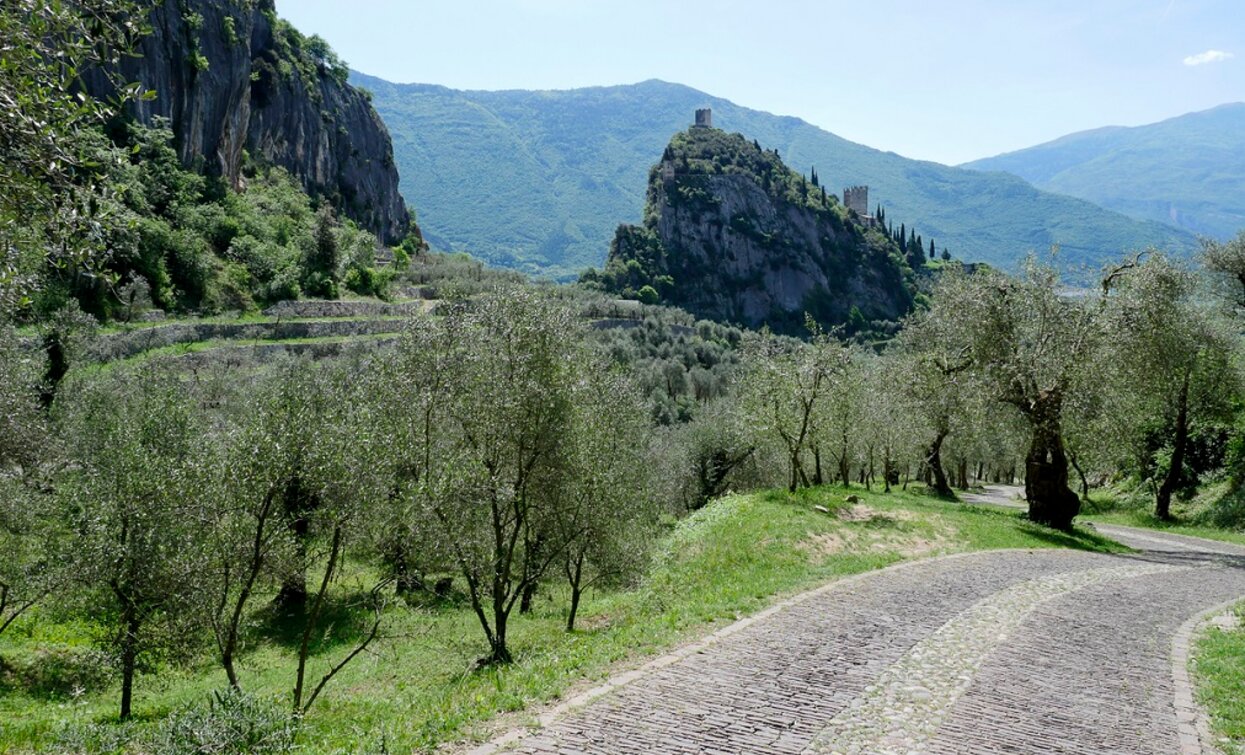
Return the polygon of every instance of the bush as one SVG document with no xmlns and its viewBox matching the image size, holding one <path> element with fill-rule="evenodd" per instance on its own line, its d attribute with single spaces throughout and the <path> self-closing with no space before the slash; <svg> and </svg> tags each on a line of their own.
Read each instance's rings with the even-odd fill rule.
<svg viewBox="0 0 1245 755">
<path fill-rule="evenodd" d="M 111 659 L 105 654 L 95 649 L 62 646 L 37 649 L 30 657 L 18 660 L 0 660 L 0 679 L 7 686 L 19 689 L 31 695 L 55 698 L 67 698 L 106 687 L 114 674 Z"/>
<path fill-rule="evenodd" d="M 67 753 L 94 753 L 147 752 L 171 755 L 225 755 L 289 753 L 295 750 L 297 723 L 282 706 L 236 690 L 215 693 L 207 706 L 191 706 L 173 713 L 153 729 L 144 729 L 138 724 L 97 723 L 68 725 L 57 733 L 55 751 Z"/>
<path fill-rule="evenodd" d="M 348 289 L 358 294 L 383 298 L 387 296 L 389 286 L 393 278 L 393 272 L 370 267 L 351 267 L 346 273 L 343 279 L 343 285 Z"/>
<path fill-rule="evenodd" d="M 187 708 L 166 718 L 152 735 L 149 749 L 153 752 L 197 754 L 204 753 L 285 753 L 293 750 L 297 729 L 296 722 L 284 707 L 237 690 L 216 692 L 207 707 L 198 706 Z"/>
</svg>

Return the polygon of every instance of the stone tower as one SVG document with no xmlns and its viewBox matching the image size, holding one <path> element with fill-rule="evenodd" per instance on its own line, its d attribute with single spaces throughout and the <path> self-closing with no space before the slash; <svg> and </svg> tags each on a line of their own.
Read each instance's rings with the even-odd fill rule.
<svg viewBox="0 0 1245 755">
<path fill-rule="evenodd" d="M 699 128 L 713 128 L 712 119 L 712 110 L 709 108 L 704 108 L 695 110 L 695 120 L 694 127 Z"/>
<path fill-rule="evenodd" d="M 854 211 L 861 219 L 869 217 L 868 186 L 855 186 L 844 189 L 844 204 L 849 210 Z"/>
</svg>

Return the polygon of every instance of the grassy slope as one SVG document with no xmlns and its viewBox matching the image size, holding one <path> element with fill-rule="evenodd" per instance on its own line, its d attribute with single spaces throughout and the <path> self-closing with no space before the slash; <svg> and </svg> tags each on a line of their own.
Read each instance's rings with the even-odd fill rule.
<svg viewBox="0 0 1245 755">
<path fill-rule="evenodd" d="M 1132 128 L 1112 127 L 1072 134 L 1045 144 L 964 165 L 969 168 L 991 171 L 1005 171 L 1028 180 L 1041 189 L 1079 197 L 1133 217 L 1167 223 L 1198 233 L 1226 239 L 1245 227 L 1245 103 L 1234 103 L 1144 126 Z"/>
<path fill-rule="evenodd" d="M 580 632 L 563 632 L 565 600 L 559 589 L 549 590 L 538 600 L 534 616 L 517 619 L 511 631 L 517 663 L 506 669 L 473 670 L 473 662 L 484 650 L 476 621 L 462 602 L 393 612 L 385 640 L 374 657 L 362 657 L 335 680 L 308 719 L 305 739 L 313 751 L 356 750 L 382 739 L 393 752 L 430 748 L 438 743 L 487 734 L 491 717 L 556 699 L 577 684 L 596 679 L 764 607 L 777 597 L 806 589 L 833 578 L 885 566 L 904 559 L 947 552 L 1014 547 L 1076 547 L 1111 551 L 1119 546 L 1083 532 L 1070 536 L 1029 525 L 1012 512 L 963 507 L 914 494 L 857 492 L 873 513 L 856 521 L 816 512 L 815 504 L 841 509 L 844 489 L 826 488 L 789 496 L 783 491 L 734 496 L 717 502 L 678 524 L 663 540 L 645 581 L 632 590 L 592 593 L 581 610 Z M 0 695 L 0 750 L 44 744 L 64 722 L 108 721 L 115 711 L 116 690 L 103 690 L 72 701 L 37 697 L 12 691 Z M 224 683 L 223 675 L 206 661 L 199 668 L 140 679 L 136 700 L 140 721 L 152 722 L 181 705 L 200 703 Z M 292 686 L 292 631 L 269 627 L 243 660 L 243 686 L 267 695 L 282 695 Z M 23 656 L 38 646 L 85 643 L 89 628 L 30 621 L 0 638 L 0 655 Z M 328 641 L 320 665 L 346 646 Z M 346 593 L 354 582 L 346 578 L 340 588 Z"/>
<path fill-rule="evenodd" d="M 404 195 L 420 209 L 420 226 L 438 249 L 469 250 L 487 261 L 536 273 L 565 276 L 602 263 L 616 224 L 640 220 L 648 171 L 673 133 L 687 128 L 696 107 L 712 106 L 715 125 L 778 149 L 785 162 L 804 174 L 814 165 L 830 192 L 854 184 L 869 184 L 872 205 L 881 202 L 896 225 L 903 221 L 960 258 L 1008 266 L 1031 251 L 1045 252 L 1054 242 L 1062 245 L 1065 260 L 1093 266 L 1126 250 L 1158 243 L 1179 252 L 1193 249 L 1193 237 L 1162 225 L 1141 223 L 1079 200 L 1037 191 L 1023 180 L 912 160 L 852 143 L 798 119 L 751 110 L 680 85 L 651 81 L 635 85 L 552 92 L 467 92 L 426 85 L 397 85 L 355 73 L 353 81 L 374 92 L 374 104 L 392 134 Z"/>
<path fill-rule="evenodd" d="M 1219 741 L 1226 753 L 1245 753 L 1245 625 L 1239 625 L 1234 629 L 1211 628 L 1197 640 L 1194 667 L 1198 700 L 1209 712 L 1215 732 L 1225 739 Z M 1237 616 L 1245 621 L 1245 603 L 1236 608 Z"/>
<path fill-rule="evenodd" d="M 1245 545 L 1245 533 L 1211 527 L 1183 523 L 1180 519 L 1173 521 L 1164 521 L 1157 518 L 1148 510 L 1124 510 L 1085 515 L 1079 521 L 1095 522 L 1153 529 L 1177 534 Z"/>
</svg>

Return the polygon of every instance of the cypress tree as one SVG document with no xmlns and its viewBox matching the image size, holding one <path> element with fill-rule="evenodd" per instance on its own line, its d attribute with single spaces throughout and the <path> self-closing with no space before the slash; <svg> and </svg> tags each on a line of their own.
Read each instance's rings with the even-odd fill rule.
<svg viewBox="0 0 1245 755">
<path fill-rule="evenodd" d="M 930 259 L 934 259 L 936 254 L 935 247 L 935 241 L 931 238 L 929 250 L 929 255 Z"/>
</svg>

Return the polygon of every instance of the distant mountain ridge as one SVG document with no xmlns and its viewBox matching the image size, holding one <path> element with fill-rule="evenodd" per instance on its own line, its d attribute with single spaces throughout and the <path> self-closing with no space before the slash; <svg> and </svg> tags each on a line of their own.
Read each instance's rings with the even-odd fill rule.
<svg viewBox="0 0 1245 755">
<path fill-rule="evenodd" d="M 1134 128 L 1114 126 L 1076 133 L 1033 147 L 968 163 L 960 167 L 986 171 L 1004 171 L 1025 179 L 1042 189 L 1078 197 L 1136 218 L 1163 222 L 1174 227 L 1224 240 L 1245 228 L 1245 103 L 1233 103 Z"/>
<path fill-rule="evenodd" d="M 882 204 L 897 227 L 902 221 L 959 258 L 1010 267 L 1028 253 L 1061 245 L 1065 264 L 1094 268 L 1128 250 L 1156 245 L 1184 255 L 1197 247 L 1191 234 L 1156 223 L 1139 222 L 1080 200 L 1038 191 L 1022 179 L 916 161 L 853 143 L 795 118 L 755 111 L 682 85 L 652 80 L 633 85 L 554 91 L 460 91 L 434 85 L 393 83 L 354 72 L 351 81 L 373 93 L 373 103 L 391 133 L 404 196 L 420 208 L 420 227 L 436 248 L 468 251 L 491 263 L 564 279 L 603 262 L 616 224 L 641 220 L 649 167 L 672 133 L 685 129 L 695 107 L 712 107 L 717 126 L 778 149 L 785 163 L 806 174 L 814 166 L 831 192 L 856 184 L 870 185 L 872 202 Z"/>
</svg>

